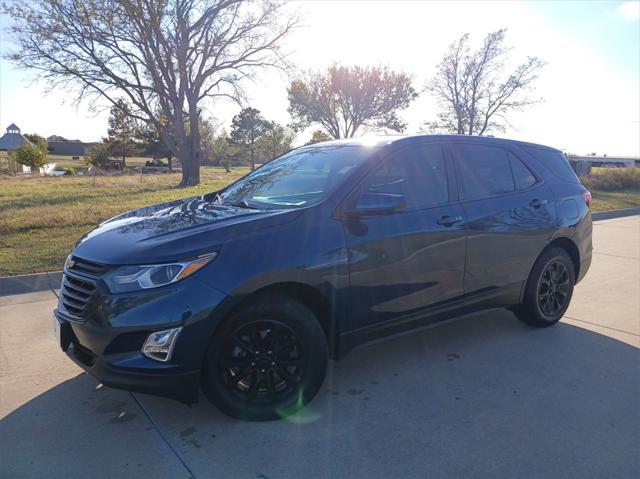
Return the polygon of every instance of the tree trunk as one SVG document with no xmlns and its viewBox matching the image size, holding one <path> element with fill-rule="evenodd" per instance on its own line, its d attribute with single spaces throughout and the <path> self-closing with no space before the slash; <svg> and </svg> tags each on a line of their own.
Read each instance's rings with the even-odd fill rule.
<svg viewBox="0 0 640 479">
<path fill-rule="evenodd" d="M 173 173 L 172 164 L 172 157 L 170 154 L 168 157 L 168 161 L 169 173 Z"/>
<path fill-rule="evenodd" d="M 199 112 L 193 107 L 189 113 L 189 136 L 185 135 L 185 146 L 183 158 L 181 158 L 182 166 L 182 179 L 179 185 L 182 187 L 198 185 L 200 181 L 200 146 L 199 117 Z"/>
<path fill-rule="evenodd" d="M 183 187 L 194 186 L 198 184 L 200 180 L 199 175 L 199 169 L 194 164 L 193 158 L 185 158 L 181 159 L 182 163 L 182 179 L 178 186 Z"/>
<path fill-rule="evenodd" d="M 255 153 L 254 148 L 252 148 L 250 149 L 251 157 L 251 171 L 254 171 L 255 169 Z"/>
</svg>

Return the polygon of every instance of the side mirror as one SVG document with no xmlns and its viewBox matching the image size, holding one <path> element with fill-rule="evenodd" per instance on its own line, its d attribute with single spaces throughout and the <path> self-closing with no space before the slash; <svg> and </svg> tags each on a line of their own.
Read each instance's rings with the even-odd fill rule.
<svg viewBox="0 0 640 479">
<path fill-rule="evenodd" d="M 377 193 L 363 193 L 358 199 L 355 207 L 347 207 L 343 212 L 345 216 L 350 217 L 373 216 L 378 216 L 391 214 L 403 210 L 406 206 L 405 196 L 401 194 Z"/>
</svg>

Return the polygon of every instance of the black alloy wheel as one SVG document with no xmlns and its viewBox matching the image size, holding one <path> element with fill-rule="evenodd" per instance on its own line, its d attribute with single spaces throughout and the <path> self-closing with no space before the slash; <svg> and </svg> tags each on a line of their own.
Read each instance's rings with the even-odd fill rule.
<svg viewBox="0 0 640 479">
<path fill-rule="evenodd" d="M 219 373 L 223 382 L 231 392 L 246 401 L 273 401 L 294 391 L 301 380 L 304 370 L 304 353 L 300 340 L 294 331 L 283 323 L 272 320 L 262 319 L 242 326 L 232 333 L 221 362 Z"/>
<path fill-rule="evenodd" d="M 541 311 L 548 317 L 553 318 L 564 308 L 568 300 L 571 285 L 568 268 L 560 261 L 553 261 L 547 264 L 540 277 L 538 289 L 538 304 Z"/>
<path fill-rule="evenodd" d="M 324 381 L 329 356 L 326 336 L 315 314 L 304 304 L 288 296 L 275 294 L 257 297 L 246 306 L 223 322 L 211 340 L 203 368 L 203 389 L 207 397 L 220 409 L 227 414 L 236 418 L 252 420 L 267 420 L 283 418 L 296 413 L 314 397 Z"/>
<path fill-rule="evenodd" d="M 553 325 L 560 320 L 568 308 L 570 303 L 575 283 L 575 272 L 574 265 L 567 251 L 558 247 L 550 247 L 543 251 L 536 261 L 531 271 L 526 285 L 522 304 L 515 311 L 519 319 L 528 324 L 538 327 L 545 327 Z"/>
</svg>

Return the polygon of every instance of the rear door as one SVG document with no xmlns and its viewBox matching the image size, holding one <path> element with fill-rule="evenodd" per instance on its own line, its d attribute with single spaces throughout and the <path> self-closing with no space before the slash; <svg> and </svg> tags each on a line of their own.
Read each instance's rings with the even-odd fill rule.
<svg viewBox="0 0 640 479">
<path fill-rule="evenodd" d="M 510 295 L 508 302 L 518 298 L 522 282 L 527 279 L 532 263 L 543 248 L 553 231 L 555 223 L 555 212 L 550 189 L 529 166 L 506 147 L 484 143 L 456 142 L 452 147 L 461 202 L 467 218 L 467 260 L 464 281 L 465 294 L 500 292 Z"/>
<path fill-rule="evenodd" d="M 431 306 L 449 301 L 463 294 L 465 251 L 464 213 L 462 207 L 454 202 L 457 198 L 453 178 L 448 175 L 448 154 L 444 144 L 427 143 L 403 149 L 384 159 L 365 179 L 347 201 L 356 204 L 358 196 L 365 193 L 385 193 L 405 196 L 406 209 L 392 214 L 362 217 L 344 221 L 349 250 L 350 284 L 350 329 L 358 329 L 422 312 Z"/>
</svg>

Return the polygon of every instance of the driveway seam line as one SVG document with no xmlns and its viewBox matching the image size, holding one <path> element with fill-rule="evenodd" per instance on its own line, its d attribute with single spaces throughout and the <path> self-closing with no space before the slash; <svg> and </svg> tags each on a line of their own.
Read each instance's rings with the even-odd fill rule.
<svg viewBox="0 0 640 479">
<path fill-rule="evenodd" d="M 588 321 L 575 318 L 568 316 L 563 316 L 568 319 L 593 325 L 599 327 L 600 327 L 611 330 L 630 335 L 636 337 L 640 337 L 640 335 L 608 326 L 604 326 L 597 323 L 590 322 Z"/>
<path fill-rule="evenodd" d="M 51 298 L 48 298 L 44 299 L 38 299 L 23 301 L 8 303 L 3 303 L 0 299 L 0 308 L 8 307 L 18 305 L 26 304 L 30 304 L 40 302 L 45 302 L 50 301 L 53 299 Z M 34 294 L 32 293 L 25 293 L 28 294 Z M 0 296 L 1 299 L 3 297 L 1 296 Z M 15 295 L 18 296 L 20 295 Z"/>
<path fill-rule="evenodd" d="M 619 255 L 594 251 L 593 254 L 603 255 L 611 257 L 613 257 L 630 260 L 635 261 L 640 261 L 640 258 L 630 257 Z"/>
<path fill-rule="evenodd" d="M 186 470 L 188 472 L 190 479 L 196 479 L 194 474 L 190 468 L 181 456 L 176 450 L 170 443 L 160 429 L 156 422 L 152 418 L 150 414 L 134 394 L 130 390 L 129 393 L 136 403 L 140 408 L 154 428 L 160 437 Z"/>
</svg>

